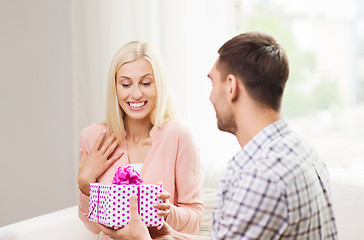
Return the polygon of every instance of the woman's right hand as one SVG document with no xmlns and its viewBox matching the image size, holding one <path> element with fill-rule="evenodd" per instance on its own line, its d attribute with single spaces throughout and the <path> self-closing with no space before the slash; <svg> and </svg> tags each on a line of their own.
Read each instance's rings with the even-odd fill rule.
<svg viewBox="0 0 364 240">
<path fill-rule="evenodd" d="M 123 155 L 123 152 L 117 153 L 114 157 L 109 158 L 119 144 L 117 139 L 114 133 L 107 137 L 103 143 L 106 135 L 106 129 L 101 132 L 96 141 L 93 147 L 89 153 L 84 149 L 80 149 L 81 153 L 80 159 L 80 163 L 78 175 L 78 184 L 81 191 L 87 196 L 89 196 L 90 187 L 90 183 L 96 182 L 97 178 L 98 178 L 116 161 Z"/>
</svg>

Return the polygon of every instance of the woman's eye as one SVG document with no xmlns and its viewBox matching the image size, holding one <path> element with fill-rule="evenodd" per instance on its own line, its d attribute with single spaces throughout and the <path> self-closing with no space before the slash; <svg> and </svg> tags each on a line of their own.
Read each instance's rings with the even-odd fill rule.
<svg viewBox="0 0 364 240">
<path fill-rule="evenodd" d="M 120 84 L 124 87 L 130 87 L 132 85 L 127 83 L 125 83 Z"/>
<path fill-rule="evenodd" d="M 141 85 L 146 86 L 148 86 L 152 83 L 150 82 L 142 82 Z"/>
</svg>

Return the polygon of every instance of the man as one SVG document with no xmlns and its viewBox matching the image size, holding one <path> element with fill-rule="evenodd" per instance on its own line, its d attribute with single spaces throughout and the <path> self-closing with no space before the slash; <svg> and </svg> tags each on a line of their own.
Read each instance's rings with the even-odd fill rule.
<svg viewBox="0 0 364 240">
<path fill-rule="evenodd" d="M 318 157 L 314 150 L 295 135 L 289 128 L 286 119 L 281 117 L 280 109 L 283 92 L 289 73 L 288 59 L 284 51 L 271 36 L 261 33 L 252 32 L 239 35 L 225 43 L 218 51 L 219 56 L 208 76 L 213 83 L 210 99 L 215 108 L 219 129 L 234 134 L 242 148 L 240 152 L 229 162 L 227 171 L 220 183 L 212 230 L 210 239 L 337 239 L 337 233 L 335 220 L 331 202 L 329 180 L 328 173 L 324 164 Z M 132 221 L 125 229 L 114 231 L 103 227 L 104 232 L 114 237 L 132 237 L 136 239 L 150 239 L 145 227 L 140 221 L 135 210 L 130 210 L 133 212 Z M 178 233 L 166 225 L 159 231 L 159 237 L 166 239 L 197 239 L 201 237 Z M 132 208 L 136 208 L 135 202 L 132 198 Z"/>
</svg>

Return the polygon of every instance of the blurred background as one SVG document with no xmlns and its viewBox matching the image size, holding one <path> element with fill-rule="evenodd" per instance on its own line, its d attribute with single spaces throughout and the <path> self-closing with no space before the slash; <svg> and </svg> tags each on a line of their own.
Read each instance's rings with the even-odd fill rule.
<svg viewBox="0 0 364 240">
<path fill-rule="evenodd" d="M 288 118 L 293 129 L 314 145 L 330 170 L 364 173 L 364 2 L 357 0 L 310 0 L 304 1 L 260 0 L 33 0 L 0 0 L 0 104 L 1 108 L 0 129 L 1 136 L 0 149 L 0 227 L 5 225 L 77 204 L 78 143 L 80 131 L 92 123 L 103 121 L 105 114 L 106 75 L 112 56 L 124 44 L 133 40 L 144 40 L 152 42 L 159 50 L 165 62 L 169 79 L 169 85 L 180 120 L 191 130 L 200 150 L 202 167 L 207 170 L 225 166 L 226 162 L 240 149 L 235 138 L 230 134 L 219 132 L 216 126 L 216 118 L 209 96 L 211 85 L 207 75 L 217 57 L 217 50 L 226 41 L 237 34 L 248 31 L 262 31 L 273 35 L 286 50 L 290 61 L 290 74 L 283 102 L 282 112 Z"/>
</svg>

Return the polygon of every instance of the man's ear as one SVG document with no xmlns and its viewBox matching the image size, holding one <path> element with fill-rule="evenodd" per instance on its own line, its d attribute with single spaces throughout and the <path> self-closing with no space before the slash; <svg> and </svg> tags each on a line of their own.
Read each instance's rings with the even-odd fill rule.
<svg viewBox="0 0 364 240">
<path fill-rule="evenodd" d="M 226 87 L 227 95 L 229 99 L 229 100 L 234 101 L 238 98 L 239 94 L 239 90 L 238 81 L 239 81 L 234 74 L 229 74 L 226 79 L 227 82 Z"/>
</svg>

